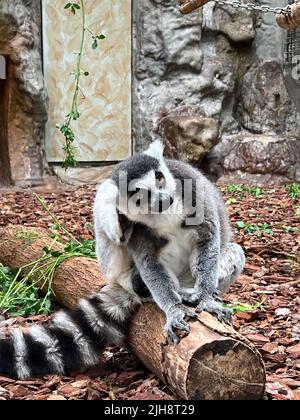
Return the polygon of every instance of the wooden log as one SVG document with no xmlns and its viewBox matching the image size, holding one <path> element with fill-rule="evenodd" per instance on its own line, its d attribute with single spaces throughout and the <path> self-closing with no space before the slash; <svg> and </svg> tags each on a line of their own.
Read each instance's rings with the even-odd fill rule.
<svg viewBox="0 0 300 420">
<path fill-rule="evenodd" d="M 163 381 L 171 387 L 180 398 L 188 400 L 229 400 L 260 399 L 264 393 L 265 383 L 265 375 L 264 366 L 260 355 L 249 342 L 237 334 L 231 327 L 221 324 L 213 317 L 206 313 L 202 313 L 197 320 L 190 322 L 191 328 L 190 334 L 182 339 L 178 345 L 168 344 L 164 332 L 165 316 L 154 304 L 150 303 L 145 305 L 133 316 L 128 337 L 128 346 L 133 353 L 137 355 L 142 362 Z"/>
<path fill-rule="evenodd" d="M 148 303 L 141 306 L 133 316 L 129 328 L 127 344 L 130 350 L 152 371 L 163 381 L 172 388 L 175 394 L 182 399 L 260 399 L 264 393 L 265 385 L 265 372 L 263 363 L 259 354 L 251 344 L 239 335 L 230 327 L 224 325 L 208 314 L 204 313 L 191 323 L 191 333 L 176 346 L 168 343 L 164 331 L 165 317 L 155 304 Z M 55 273 L 53 285 L 57 300 L 68 307 L 73 307 L 79 299 L 99 290 L 104 283 L 102 275 L 96 261 L 85 258 L 72 258 L 62 263 Z M 44 230 L 15 227 L 0 228 L 0 262 L 11 267 L 19 267 L 39 258 L 43 253 L 42 249 L 46 246 L 50 247 L 52 241 Z M 57 250 L 62 250 L 59 244 Z"/>
<path fill-rule="evenodd" d="M 76 306 L 78 300 L 98 291 L 104 286 L 104 280 L 96 261 L 88 258 L 80 257 L 65 260 L 57 269 L 53 279 L 52 289 L 54 290 L 57 301 L 70 308 Z M 56 242 L 53 246 L 53 241 L 45 229 L 31 228 L 19 226 L 8 226 L 4 228 L 0 228 L 0 262 L 3 264 L 12 268 L 17 268 L 25 266 L 31 262 L 36 261 L 44 254 L 43 249 L 46 247 L 54 251 L 63 251 L 64 247 Z M 30 271 L 31 266 L 23 270 L 25 275 Z M 33 282 L 39 275 L 38 271 L 36 276 L 32 278 Z M 47 289 L 47 284 L 44 288 Z"/>
<path fill-rule="evenodd" d="M 188 14 L 203 6 L 211 0 L 178 0 L 179 5 L 180 5 L 179 9 L 182 14 Z"/>
<path fill-rule="evenodd" d="M 295 1 L 291 6 L 291 13 L 287 15 L 283 14 L 278 14 L 276 17 L 276 21 L 279 26 L 284 29 L 288 30 L 292 30 L 297 28 L 300 27 L 300 0 L 295 0 Z"/>
</svg>

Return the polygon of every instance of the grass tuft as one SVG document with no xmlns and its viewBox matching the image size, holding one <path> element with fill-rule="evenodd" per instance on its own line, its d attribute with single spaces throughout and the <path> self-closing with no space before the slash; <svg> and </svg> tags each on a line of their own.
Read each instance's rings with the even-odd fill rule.
<svg viewBox="0 0 300 420">
<path fill-rule="evenodd" d="M 262 223 L 252 224 L 246 223 L 242 221 L 239 221 L 235 223 L 237 228 L 240 232 L 242 230 L 251 235 L 256 235 L 259 237 L 263 236 L 265 234 L 272 236 L 275 234 L 268 223 Z"/>
<path fill-rule="evenodd" d="M 294 184 L 289 184 L 287 187 L 289 195 L 292 198 L 300 198 L 300 184 L 298 183 L 292 183 Z"/>
</svg>

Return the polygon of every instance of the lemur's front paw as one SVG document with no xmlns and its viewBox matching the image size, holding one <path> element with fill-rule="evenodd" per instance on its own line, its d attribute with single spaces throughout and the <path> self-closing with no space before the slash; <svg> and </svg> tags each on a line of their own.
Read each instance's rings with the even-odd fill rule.
<svg viewBox="0 0 300 420">
<path fill-rule="evenodd" d="M 190 326 L 184 319 L 196 318 L 197 314 L 192 310 L 182 305 L 177 305 L 172 307 L 171 307 L 167 313 L 167 322 L 165 326 L 165 330 L 167 333 L 169 341 L 174 344 L 178 344 L 180 342 L 180 338 L 174 331 L 174 329 L 181 331 L 184 335 L 188 335 L 190 331 Z"/>
<path fill-rule="evenodd" d="M 220 322 L 223 322 L 229 325 L 231 325 L 232 310 L 223 306 L 222 302 L 218 297 L 217 301 L 215 298 L 211 297 L 208 296 L 201 299 L 201 301 L 198 305 L 196 309 L 196 311 L 200 313 L 200 312 L 205 311 L 211 314 L 216 316 Z"/>
</svg>

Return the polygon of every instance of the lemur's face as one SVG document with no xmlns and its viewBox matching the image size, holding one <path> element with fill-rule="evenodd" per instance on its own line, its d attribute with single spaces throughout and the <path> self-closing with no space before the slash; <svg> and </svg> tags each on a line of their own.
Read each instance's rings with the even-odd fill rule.
<svg viewBox="0 0 300 420">
<path fill-rule="evenodd" d="M 120 199 L 118 205 L 119 210 L 126 215 L 132 220 L 135 220 L 135 216 L 164 213 L 172 206 L 174 199 L 174 195 L 176 188 L 176 183 L 174 178 L 170 172 L 163 157 L 163 146 L 161 142 L 157 141 L 152 143 L 148 150 L 142 154 L 135 156 L 127 161 L 120 165 L 118 172 L 119 180 Z"/>
</svg>

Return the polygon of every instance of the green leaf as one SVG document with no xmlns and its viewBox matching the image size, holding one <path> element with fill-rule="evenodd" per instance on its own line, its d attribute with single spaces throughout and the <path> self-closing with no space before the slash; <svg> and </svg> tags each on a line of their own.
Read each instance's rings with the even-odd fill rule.
<svg viewBox="0 0 300 420">
<path fill-rule="evenodd" d="M 63 253 L 58 251 L 55 251 L 51 252 L 51 255 L 56 258 L 57 258 L 63 255 Z"/>
<path fill-rule="evenodd" d="M 100 35 L 99 36 L 98 34 L 97 39 L 102 40 L 106 39 L 106 36 L 103 34 Z"/>
<path fill-rule="evenodd" d="M 67 254 L 68 253 L 74 252 L 74 251 L 76 248 L 76 244 L 72 243 L 71 243 L 67 245 L 64 250 Z"/>
<path fill-rule="evenodd" d="M 263 194 L 263 190 L 259 187 L 251 187 L 253 188 L 249 188 L 251 189 L 249 190 L 252 195 L 257 198 L 260 198 Z"/>
<path fill-rule="evenodd" d="M 98 48 L 98 43 L 96 39 L 95 39 L 92 45 L 92 49 L 95 50 Z"/>
<path fill-rule="evenodd" d="M 67 3 L 64 8 L 64 9 L 68 9 L 73 5 L 71 3 Z"/>
<path fill-rule="evenodd" d="M 241 192 L 245 191 L 245 187 L 244 184 L 231 184 L 227 186 L 227 189 L 226 187 L 228 193 L 243 193 Z"/>
<path fill-rule="evenodd" d="M 46 310 L 49 311 L 51 309 L 51 305 L 52 305 L 50 300 L 46 299 L 48 300 L 46 300 L 44 305 Z"/>
<path fill-rule="evenodd" d="M 251 305 L 238 302 L 234 302 L 230 304 L 226 304 L 225 307 L 232 309 L 232 310 L 234 314 L 239 313 L 252 313 L 257 311 L 258 310 L 263 310 L 264 308 L 263 304 L 264 304 L 265 299 L 260 302 L 258 302 L 254 305 Z"/>
<path fill-rule="evenodd" d="M 238 229 L 244 229 L 246 226 L 244 222 L 243 221 L 240 221 L 236 222 L 236 225 Z"/>
<path fill-rule="evenodd" d="M 80 113 L 78 111 L 74 111 L 72 115 L 73 120 L 76 120 L 80 118 Z"/>
<path fill-rule="evenodd" d="M 291 198 L 300 198 L 300 184 L 298 183 L 295 183 L 288 185 L 288 189 L 289 195 Z"/>
</svg>

